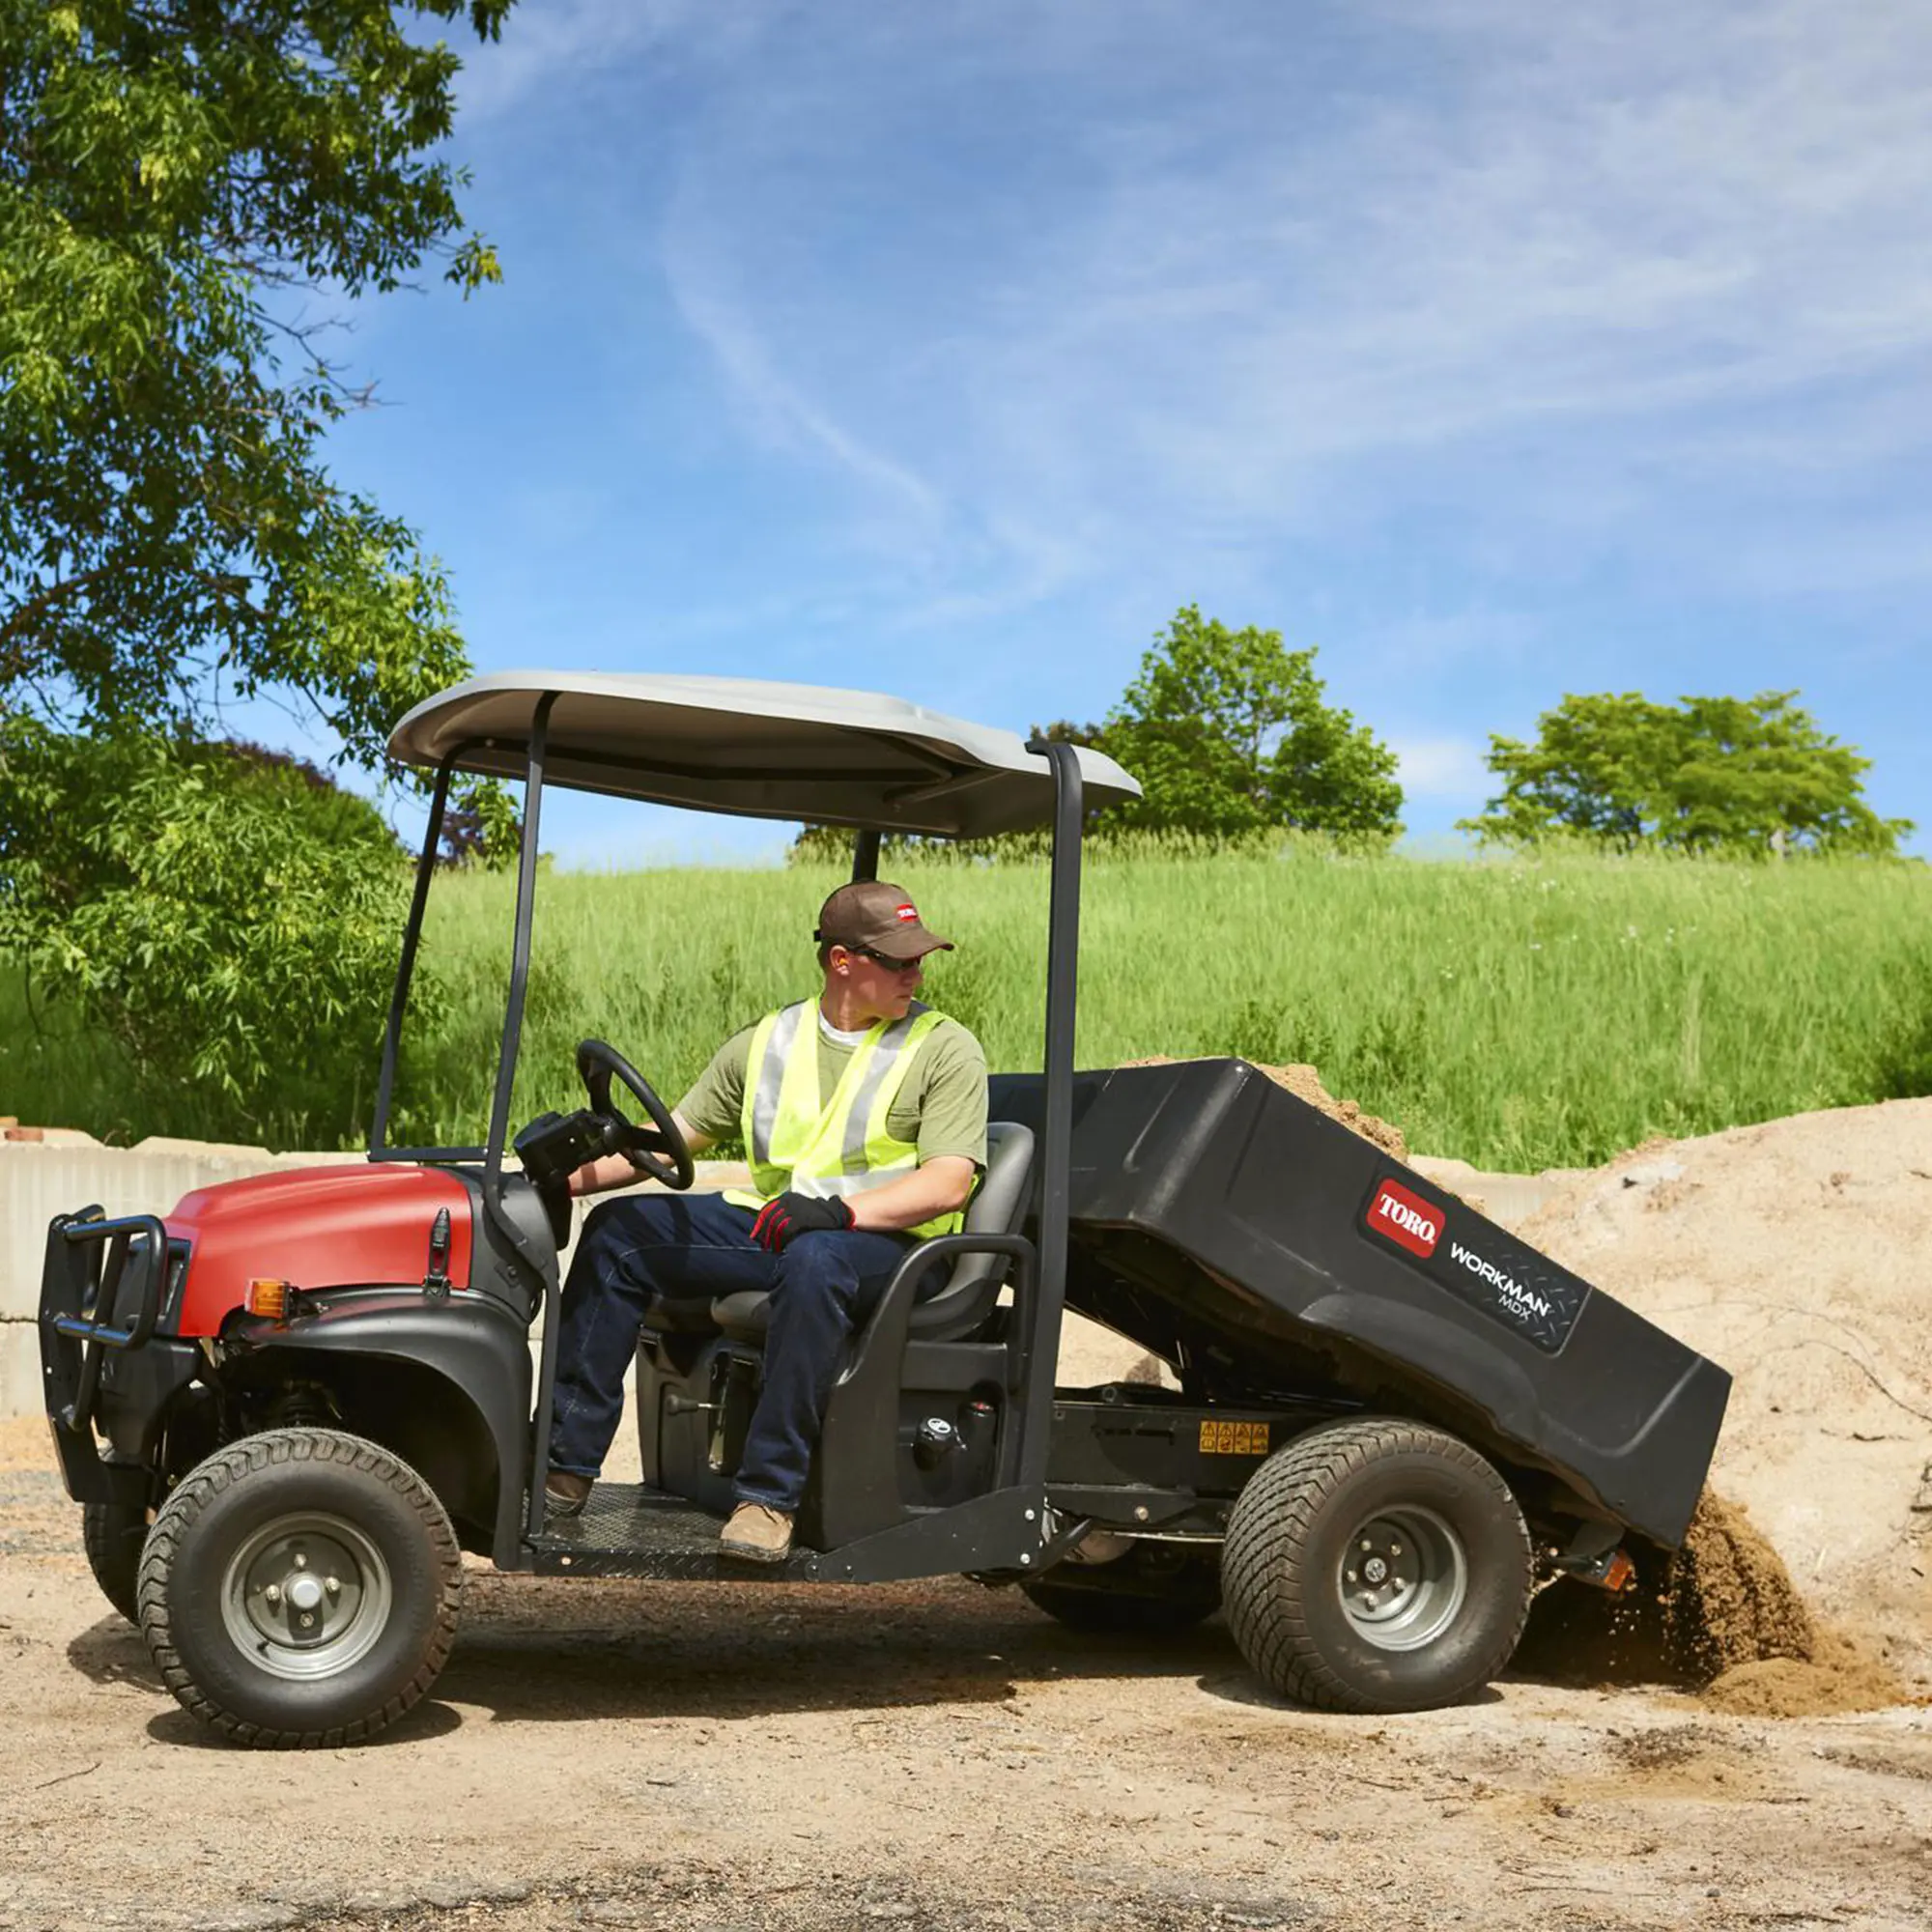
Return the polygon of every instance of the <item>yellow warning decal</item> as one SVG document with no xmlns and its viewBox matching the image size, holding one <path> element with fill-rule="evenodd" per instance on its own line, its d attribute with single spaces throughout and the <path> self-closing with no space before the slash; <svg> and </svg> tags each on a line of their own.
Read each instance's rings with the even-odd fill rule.
<svg viewBox="0 0 1932 1932">
<path fill-rule="evenodd" d="M 1204 1420 L 1200 1424 L 1199 1452 L 1207 1455 L 1265 1457 L 1269 1448 L 1269 1426 L 1266 1422 Z"/>
</svg>

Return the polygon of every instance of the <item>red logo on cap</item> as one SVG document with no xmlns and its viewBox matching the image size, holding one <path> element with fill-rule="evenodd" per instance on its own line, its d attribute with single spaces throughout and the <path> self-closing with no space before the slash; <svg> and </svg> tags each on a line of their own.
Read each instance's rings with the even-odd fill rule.
<svg viewBox="0 0 1932 1932">
<path fill-rule="evenodd" d="M 1415 1254 L 1426 1258 L 1434 1254 L 1443 1232 L 1443 1210 L 1394 1180 L 1385 1178 L 1370 1205 L 1365 1223 L 1373 1231 Z"/>
<path fill-rule="evenodd" d="M 918 923 L 919 916 L 915 907 L 909 903 L 902 903 L 895 910 L 895 917 L 902 923 Z"/>
</svg>

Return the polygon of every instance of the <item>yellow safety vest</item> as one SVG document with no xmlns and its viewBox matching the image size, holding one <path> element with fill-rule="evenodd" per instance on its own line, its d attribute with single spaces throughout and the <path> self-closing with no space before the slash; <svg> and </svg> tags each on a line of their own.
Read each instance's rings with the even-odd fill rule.
<svg viewBox="0 0 1932 1932">
<path fill-rule="evenodd" d="M 817 1002 L 806 1000 L 765 1016 L 753 1034 L 746 1071 L 741 1124 L 753 1188 L 725 1190 L 725 1199 L 755 1209 L 787 1189 L 812 1198 L 848 1197 L 895 1179 L 918 1167 L 918 1148 L 892 1135 L 888 1123 L 891 1109 L 923 1043 L 945 1016 L 918 1004 L 903 1019 L 872 1025 L 854 1051 L 828 1101 L 820 1102 Z M 952 1233 L 963 1227 L 964 1213 L 956 1210 L 903 1232 L 923 1238 Z"/>
</svg>

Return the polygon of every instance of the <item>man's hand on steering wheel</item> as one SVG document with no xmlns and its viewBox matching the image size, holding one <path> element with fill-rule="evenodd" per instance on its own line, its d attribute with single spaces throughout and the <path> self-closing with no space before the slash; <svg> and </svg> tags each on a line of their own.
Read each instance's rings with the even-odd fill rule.
<svg viewBox="0 0 1932 1932">
<path fill-rule="evenodd" d="M 620 1053 L 601 1039 L 587 1038 L 580 1042 L 576 1055 L 579 1076 L 583 1080 L 591 1110 L 607 1123 L 609 1151 L 624 1154 L 638 1173 L 678 1192 L 692 1186 L 696 1168 L 689 1146 L 673 1115 L 653 1089 Z M 633 1122 L 614 1103 L 611 1094 L 613 1077 L 638 1101 L 651 1123 L 647 1126 Z"/>
</svg>

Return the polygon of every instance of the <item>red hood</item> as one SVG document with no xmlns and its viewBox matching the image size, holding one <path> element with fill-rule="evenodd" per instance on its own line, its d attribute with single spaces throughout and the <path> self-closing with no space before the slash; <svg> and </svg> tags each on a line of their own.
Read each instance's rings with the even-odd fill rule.
<svg viewBox="0 0 1932 1932">
<path fill-rule="evenodd" d="M 449 1212 L 450 1248 L 445 1270 L 454 1287 L 469 1286 L 471 1249 L 470 1194 L 459 1178 L 444 1168 L 370 1162 L 278 1171 L 190 1192 L 164 1220 L 169 1236 L 190 1243 L 190 1260 L 176 1333 L 190 1336 L 213 1334 L 228 1312 L 242 1304 L 249 1278 L 284 1278 L 301 1289 L 420 1283 L 428 1270 L 431 1233 L 440 1208 Z"/>
</svg>

